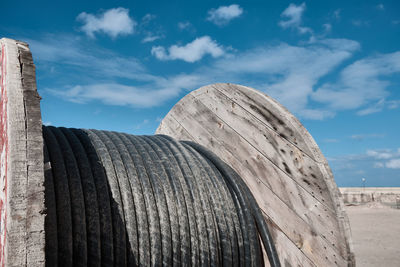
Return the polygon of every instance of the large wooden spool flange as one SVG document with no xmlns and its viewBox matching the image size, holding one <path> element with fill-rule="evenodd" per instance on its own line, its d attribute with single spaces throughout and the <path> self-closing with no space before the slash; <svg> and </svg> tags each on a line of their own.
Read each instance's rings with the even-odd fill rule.
<svg viewBox="0 0 400 267">
<path fill-rule="evenodd" d="M 30 51 L 27 44 L 19 41 L 4 38 L 0 40 L 1 60 L 1 65 L 0 128 L 1 135 L 0 144 L 1 157 L 0 198 L 0 266 L 32 266 L 43 265 L 45 257 L 44 247 L 45 243 L 44 222 L 44 190 L 43 149 L 42 126 L 40 108 L 40 98 L 36 90 L 35 69 Z"/>
<path fill-rule="evenodd" d="M 256 198 L 270 227 L 282 266 L 351 266 L 355 265 L 348 219 L 331 171 L 326 160 L 312 137 L 297 119 L 280 104 L 268 96 L 252 88 L 231 84 L 214 84 L 199 89 L 190 93 L 177 103 L 162 121 L 156 133 L 169 135 L 180 140 L 190 140 L 207 147 L 238 172 L 245 181 Z"/>
</svg>

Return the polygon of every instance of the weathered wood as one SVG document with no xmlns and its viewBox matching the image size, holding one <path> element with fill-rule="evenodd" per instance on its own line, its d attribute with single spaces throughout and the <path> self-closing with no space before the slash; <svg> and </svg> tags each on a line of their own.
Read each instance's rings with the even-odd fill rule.
<svg viewBox="0 0 400 267">
<path fill-rule="evenodd" d="M 321 202 L 321 204 L 330 209 L 335 209 L 332 205 L 331 197 L 319 169 L 315 167 L 315 161 L 303 152 L 296 146 L 289 142 L 276 132 L 267 126 L 253 115 L 217 90 L 213 90 L 208 93 L 194 97 L 210 110 L 208 112 L 215 113 L 224 125 L 227 125 L 247 142 L 256 149 L 275 166 L 290 177 L 301 186 Z M 232 104 L 223 107 L 227 102 Z"/>
<path fill-rule="evenodd" d="M 237 85 L 227 84 L 214 84 L 212 87 L 222 92 L 239 103 L 246 105 L 246 101 L 241 101 L 244 99 L 253 99 L 255 103 L 261 103 L 262 105 L 257 108 L 250 106 L 249 112 L 251 112 L 261 120 L 263 120 L 267 123 L 272 120 L 266 115 L 265 110 L 272 114 L 274 118 L 279 118 L 281 122 L 277 124 L 289 125 L 285 129 L 291 128 L 292 130 L 287 133 L 283 132 L 283 136 L 289 141 L 294 143 L 307 154 L 314 158 L 317 163 L 316 165 L 322 173 L 330 194 L 331 194 L 331 199 L 334 204 L 340 228 L 346 237 L 346 245 L 348 250 L 349 262 L 354 262 L 354 257 L 351 239 L 351 233 L 348 218 L 345 212 L 343 202 L 340 196 L 340 193 L 334 181 L 333 175 L 327 161 L 321 152 L 313 138 L 301 123 L 284 107 L 277 102 L 277 101 L 258 91 L 248 87 Z M 274 130 L 281 131 L 279 127 L 275 124 Z M 231 90 L 230 86 L 235 88 L 235 90 Z"/>
<path fill-rule="evenodd" d="M 267 214 L 273 218 L 275 224 L 280 225 L 284 232 L 296 245 L 305 250 L 304 253 L 310 257 L 318 256 L 326 254 L 331 255 L 339 254 L 330 243 L 323 240 L 321 236 L 314 237 L 313 234 L 322 230 L 311 226 L 316 223 L 311 220 L 305 221 L 301 220 L 297 214 L 293 211 L 293 207 L 288 206 L 283 203 L 282 199 L 275 195 L 276 191 L 271 190 L 270 187 L 265 188 L 264 180 L 269 176 L 279 176 L 279 170 L 267 171 L 261 171 L 254 175 L 246 171 L 256 165 L 257 167 L 262 156 L 258 155 L 254 157 L 251 152 L 238 159 L 238 150 L 242 150 L 248 152 L 250 149 L 246 147 L 242 148 L 239 144 L 243 144 L 243 141 L 235 139 L 235 132 L 224 136 L 220 135 L 212 135 L 203 128 L 205 124 L 202 116 L 205 112 L 195 113 L 195 117 L 187 115 L 181 125 L 186 129 L 196 129 L 195 133 L 193 133 L 194 141 L 199 142 L 203 140 L 213 139 L 214 141 L 212 145 L 219 157 L 224 158 L 229 157 L 232 163 L 234 161 L 233 167 L 243 177 L 253 176 L 252 180 L 245 180 L 261 206 Z M 177 113 L 181 114 L 183 110 L 190 111 L 190 107 L 185 106 L 183 109 L 177 109 Z M 307 212 L 308 217 L 315 218 L 310 216 L 307 208 L 301 208 L 302 211 Z M 281 193 L 289 193 L 283 191 L 279 186 L 274 186 Z M 311 247 L 314 253 L 309 253 L 308 247 Z M 320 265 L 326 262 L 316 259 Z M 236 148 L 232 148 L 231 144 L 236 144 Z M 270 179 L 272 183 L 279 179 Z M 328 247 L 327 251 L 323 250 L 323 247 Z M 224 131 L 218 131 L 222 133 L 227 131 L 225 127 Z M 242 164 L 248 159 L 248 164 Z M 300 216 L 306 220 L 307 216 Z M 230 140 L 221 142 L 218 140 Z M 307 235 L 311 236 L 310 241 Z M 322 232 L 327 234 L 327 230 Z M 290 225 L 286 222 L 292 222 Z M 231 147 L 231 151 L 227 150 Z M 267 197 L 268 201 L 264 201 Z M 232 152 L 233 149 L 237 150 Z"/>
<path fill-rule="evenodd" d="M 37 266 L 44 265 L 44 246 L 45 242 L 44 235 L 44 190 L 43 145 L 41 128 L 40 99 L 36 91 L 35 70 L 30 52 L 27 44 L 9 39 L 1 39 L 0 43 L 4 57 L 2 64 L 2 101 L 6 102 L 6 112 L 5 121 L 7 130 L 1 133 L 7 136 L 7 146 L 8 157 L 1 161 L 7 165 L 7 176 L 2 193 L 5 201 L 1 210 L 6 214 L 1 223 L 5 228 L 2 237 L 5 242 L 1 243 L 2 249 L 1 262 L 7 266 Z"/>
<path fill-rule="evenodd" d="M 227 84 L 219 84 L 211 86 L 207 86 L 193 92 L 182 99 L 168 114 L 157 129 L 157 133 L 167 134 L 179 139 L 195 141 L 209 148 L 238 172 L 249 186 L 273 227 L 272 232 L 283 241 L 277 243 L 278 251 L 284 251 L 293 246 L 299 251 L 297 255 L 301 255 L 317 266 L 352 265 L 353 257 L 349 244 L 350 236 L 344 227 L 347 218 L 340 208 L 340 199 L 335 199 L 335 185 L 328 166 L 318 148 L 304 128 L 289 112 L 274 101 L 253 89 Z M 302 264 L 293 257 L 284 256 L 281 260 L 293 265 Z"/>
</svg>

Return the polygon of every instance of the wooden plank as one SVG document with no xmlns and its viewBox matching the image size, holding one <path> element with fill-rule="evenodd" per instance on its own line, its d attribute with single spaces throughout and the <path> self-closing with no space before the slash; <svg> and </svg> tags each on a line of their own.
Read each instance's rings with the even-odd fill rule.
<svg viewBox="0 0 400 267">
<path fill-rule="evenodd" d="M 22 86 L 21 79 L 20 64 L 18 58 L 18 50 L 15 41 L 9 39 L 3 40 L 5 46 L 7 62 L 6 67 L 7 72 L 5 77 L 6 81 L 6 88 L 8 99 L 7 106 L 8 116 L 7 118 L 9 157 L 7 161 L 8 166 L 7 209 L 7 227 L 5 250 L 5 262 L 7 266 L 23 266 L 26 262 L 26 203 L 27 173 L 25 117 Z"/>
<path fill-rule="evenodd" d="M 197 99 L 223 121 L 224 124 L 228 125 L 259 151 L 273 164 L 283 171 L 307 191 L 320 201 L 323 205 L 334 211 L 333 203 L 320 169 L 316 167 L 316 162 L 290 142 L 289 142 L 259 120 L 246 109 L 238 104 L 216 89 L 211 88 L 208 92 L 195 97 Z"/>
<path fill-rule="evenodd" d="M 5 50 L 6 64 L 2 67 L 5 71 L 4 82 L 1 87 L 6 91 L 7 113 L 6 117 L 9 154 L 6 160 L 8 177 L 6 192 L 7 200 L 4 207 L 7 219 L 4 232 L 5 243 L 3 248 L 4 252 L 1 256 L 3 263 L 7 266 L 41 266 L 45 265 L 44 238 L 45 234 L 44 229 L 44 192 L 43 145 L 41 129 L 40 98 L 36 90 L 35 71 L 32 58 L 27 44 L 9 39 L 1 39 L 0 43 Z"/>
<path fill-rule="evenodd" d="M 292 115 L 286 109 L 269 97 L 265 97 L 266 95 L 258 91 L 248 87 L 230 84 L 215 84 L 209 87 L 217 89 L 233 100 L 239 105 L 250 107 L 249 111 L 261 121 L 262 121 L 279 135 L 298 147 L 302 151 L 307 154 L 312 158 L 315 159 L 313 151 L 306 145 L 303 135 L 295 130 L 289 116 Z"/>
<path fill-rule="evenodd" d="M 252 179 L 247 179 L 246 181 L 253 192 L 258 199 L 262 208 L 282 230 L 306 255 L 320 266 L 326 266 L 327 263 L 334 265 L 335 257 L 338 257 L 337 262 L 341 262 L 343 267 L 344 261 L 339 254 L 327 241 L 317 234 L 318 232 L 303 220 L 278 198 L 273 191 L 262 183 L 261 180 L 253 176 L 248 169 L 248 165 L 244 166 L 243 161 L 238 160 L 232 155 L 236 155 L 235 150 L 240 151 L 247 150 L 240 147 L 241 142 L 234 142 L 234 134 L 228 134 L 224 137 L 218 136 L 212 136 L 202 128 L 206 121 L 211 124 L 214 118 L 203 119 L 200 113 L 196 113 L 193 117 L 187 111 L 183 119 L 179 115 L 184 111 L 176 108 L 180 106 L 181 102 L 170 112 L 169 116 L 175 117 L 185 129 L 191 129 L 190 134 L 195 138 L 194 141 L 208 147 L 231 166 L 243 177 L 252 177 Z M 237 145 L 233 149 L 232 153 L 228 152 L 226 149 L 229 144 L 219 140 L 229 140 L 228 142 Z M 262 202 L 262 199 L 268 196 L 268 202 Z M 257 181 L 257 184 L 249 184 L 249 182 Z M 254 158 L 258 161 L 257 157 L 250 156 L 249 159 Z M 321 257 L 321 255 L 326 255 L 327 259 Z M 189 107 L 185 106 L 186 111 Z M 306 242 L 300 241 L 305 239 Z"/>
<path fill-rule="evenodd" d="M 26 241 L 27 257 L 26 266 L 37 266 L 45 264 L 45 236 L 44 221 L 45 217 L 44 190 L 43 142 L 42 125 L 40 106 L 40 97 L 37 91 L 36 85 L 35 72 L 32 56 L 27 44 L 21 42 L 17 42 L 21 72 L 21 80 L 23 88 L 23 95 L 24 99 L 26 136 L 27 154 L 27 183 L 26 196 L 27 200 L 26 221 Z"/>
<path fill-rule="evenodd" d="M 281 265 L 282 266 L 292 266 L 311 267 L 315 267 L 316 265 L 300 251 L 296 245 L 288 240 L 288 238 L 277 225 L 273 223 L 269 217 L 264 213 L 264 217 L 267 223 L 271 233 L 277 252 Z"/>
</svg>

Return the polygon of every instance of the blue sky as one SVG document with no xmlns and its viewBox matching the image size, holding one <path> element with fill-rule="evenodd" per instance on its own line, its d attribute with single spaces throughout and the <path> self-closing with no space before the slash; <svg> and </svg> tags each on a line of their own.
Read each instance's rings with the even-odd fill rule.
<svg viewBox="0 0 400 267">
<path fill-rule="evenodd" d="M 153 134 L 161 119 L 180 98 L 198 87 L 215 82 L 229 82 L 243 84 L 265 92 L 278 100 L 297 116 L 314 137 L 330 163 L 339 186 L 361 186 L 361 178 L 366 178 L 366 186 L 400 186 L 400 27 L 400 1 L 233 1 L 67 1 L 33 1 L 3 0 L 1 5 L 0 36 L 23 40 L 30 44 L 37 70 L 38 91 L 43 98 L 41 103 L 43 123 L 58 126 L 104 129 L 139 134 Z"/>
</svg>

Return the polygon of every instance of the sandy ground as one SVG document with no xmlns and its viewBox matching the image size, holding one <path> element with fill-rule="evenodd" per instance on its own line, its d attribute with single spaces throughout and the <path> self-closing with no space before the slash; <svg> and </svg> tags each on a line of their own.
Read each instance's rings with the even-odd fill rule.
<svg viewBox="0 0 400 267">
<path fill-rule="evenodd" d="M 350 206 L 346 207 L 349 218 L 352 231 L 355 255 L 356 255 L 357 266 L 364 267 L 372 266 L 387 267 L 400 267 L 400 209 L 395 209 L 377 204 L 370 205 L 358 206 Z"/>
</svg>

